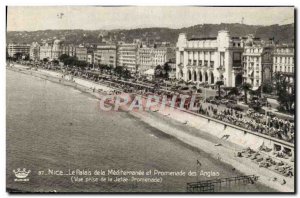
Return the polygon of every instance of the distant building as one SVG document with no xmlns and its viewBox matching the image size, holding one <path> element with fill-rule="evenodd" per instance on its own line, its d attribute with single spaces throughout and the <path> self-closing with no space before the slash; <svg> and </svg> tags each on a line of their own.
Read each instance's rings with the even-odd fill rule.
<svg viewBox="0 0 300 198">
<path fill-rule="evenodd" d="M 244 74 L 243 76 L 244 78 L 244 82 L 246 82 L 252 85 L 253 89 L 257 89 L 261 86 L 263 82 L 268 82 L 270 83 L 272 79 L 272 53 L 273 47 L 260 44 L 256 44 L 252 45 L 246 43 L 246 44 L 243 55 Z"/>
<path fill-rule="evenodd" d="M 175 79 L 176 77 L 176 60 L 174 57 L 173 59 L 169 59 L 171 60 L 166 64 L 168 64 L 170 71 L 169 69 L 168 77 L 171 79 Z"/>
<path fill-rule="evenodd" d="M 290 84 L 291 86 L 290 88 L 294 85 L 295 81 L 295 70 L 294 65 L 295 61 L 294 52 L 294 45 L 276 45 L 273 52 L 273 74 L 280 73 L 280 74 L 285 76 L 287 80 Z"/>
<path fill-rule="evenodd" d="M 88 52 L 87 54 L 88 51 L 86 47 L 83 47 L 79 46 L 81 47 L 76 47 L 75 52 L 76 50 L 76 58 L 77 56 L 78 60 L 87 62 L 85 61 L 87 61 L 87 56 Z"/>
<path fill-rule="evenodd" d="M 138 49 L 138 59 L 139 71 L 143 71 L 148 70 L 151 68 L 154 68 L 159 65 L 163 65 L 171 59 L 175 58 L 175 50 L 174 48 L 164 47 L 155 48 L 151 47 L 143 47 Z"/>
<path fill-rule="evenodd" d="M 117 49 L 116 45 L 99 45 L 95 51 L 94 52 L 94 64 L 99 65 L 107 65 L 112 67 L 116 67 L 117 57 Z"/>
<path fill-rule="evenodd" d="M 73 45 L 63 45 L 62 47 L 61 45 L 62 54 L 65 54 L 69 56 L 74 57 L 76 56 L 76 47 Z"/>
<path fill-rule="evenodd" d="M 192 82 L 214 84 L 218 81 L 223 81 L 225 86 L 232 87 L 242 84 L 243 80 L 243 72 L 242 61 L 243 45 L 244 43 L 242 38 L 231 37 L 228 31 L 222 30 L 224 31 L 219 31 L 217 37 L 197 38 L 193 38 L 188 40 L 185 34 L 181 33 L 178 39 L 176 53 L 176 78 Z"/>
<path fill-rule="evenodd" d="M 40 57 L 40 46 L 37 42 L 33 42 L 30 47 L 30 50 L 29 55 L 30 59 L 36 61 L 36 60 L 40 60 L 39 55 Z"/>
<path fill-rule="evenodd" d="M 7 45 L 7 49 L 9 57 L 13 57 L 18 54 L 23 55 L 29 55 L 30 49 L 30 45 L 28 44 L 11 43 L 10 43 Z"/>
<path fill-rule="evenodd" d="M 88 53 L 87 56 L 87 60 L 88 64 L 94 64 L 94 53 L 92 52 L 90 53 Z"/>
<path fill-rule="evenodd" d="M 41 61 L 42 60 L 46 58 L 46 59 L 51 60 L 52 58 L 52 45 L 48 43 L 44 43 L 44 44 L 40 46 L 40 53 L 39 57 Z"/>
<path fill-rule="evenodd" d="M 50 59 L 51 60 L 59 60 L 57 59 L 61 56 L 59 55 L 62 55 L 62 44 L 60 40 L 56 40 L 53 42 L 52 51 L 52 55 Z"/>
<path fill-rule="evenodd" d="M 126 67 L 129 71 L 134 72 L 136 71 L 138 64 L 138 45 L 136 44 L 131 44 L 121 43 L 118 45 L 117 56 L 117 65 L 119 66 Z"/>
<path fill-rule="evenodd" d="M 48 43 L 44 43 L 44 44 L 40 46 L 40 57 L 39 55 L 40 60 L 44 60 L 42 59 L 46 58 L 50 61 L 54 60 L 58 60 L 63 51 L 62 50 L 62 44 L 60 40 L 56 40 L 52 43 L 54 44 Z"/>
</svg>

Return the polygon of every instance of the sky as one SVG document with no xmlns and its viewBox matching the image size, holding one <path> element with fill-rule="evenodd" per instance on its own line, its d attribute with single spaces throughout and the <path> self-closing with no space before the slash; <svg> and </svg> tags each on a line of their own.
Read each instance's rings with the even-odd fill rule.
<svg viewBox="0 0 300 198">
<path fill-rule="evenodd" d="M 242 19 L 244 24 L 253 25 L 260 25 L 285 24 L 294 23 L 294 7 L 195 7 L 182 6 L 172 7 L 137 7 L 133 6 L 113 7 L 85 6 L 35 6 L 9 6 L 7 9 L 7 31 L 31 31 L 51 29 L 79 29 L 92 30 L 103 29 L 107 30 L 116 29 L 127 29 L 151 27 L 159 27 L 178 28 L 187 27 L 199 24 L 241 23 Z"/>
</svg>

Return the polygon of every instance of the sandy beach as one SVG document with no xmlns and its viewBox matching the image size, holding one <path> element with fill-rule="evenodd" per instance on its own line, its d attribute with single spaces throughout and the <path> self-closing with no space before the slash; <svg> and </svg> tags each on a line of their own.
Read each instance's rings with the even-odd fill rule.
<svg viewBox="0 0 300 198">
<path fill-rule="evenodd" d="M 271 170 L 257 166 L 259 165 L 250 161 L 252 160 L 248 158 L 242 158 L 236 157 L 236 153 L 249 146 L 252 142 L 250 141 L 246 142 L 242 140 L 236 141 L 232 141 L 224 140 L 214 134 L 214 127 L 206 123 L 205 126 L 197 122 L 197 116 L 189 115 L 185 112 L 178 110 L 170 110 L 166 109 L 163 111 L 133 111 L 129 113 L 151 126 L 169 135 L 174 137 L 180 141 L 197 149 L 202 150 L 224 163 L 231 165 L 237 170 L 246 175 L 251 175 L 253 174 L 259 176 L 258 182 L 269 187 L 277 190 L 281 192 L 294 192 L 294 178 L 285 177 Z M 80 90 L 89 93 L 95 97 L 100 98 L 104 93 L 93 92 L 92 88 L 99 89 L 105 91 L 110 91 L 114 89 L 103 85 L 75 77 L 73 82 L 67 85 L 76 87 L 77 85 L 81 86 Z M 59 83 L 61 78 L 61 74 L 56 72 L 40 69 L 36 71 L 32 70 L 28 70 L 28 67 L 20 65 L 15 65 L 11 70 L 17 71 L 38 77 L 45 76 L 48 80 Z M 281 185 L 282 178 L 286 180 L 286 185 Z M 276 177 L 277 181 L 271 180 Z M 217 144 L 221 144 L 221 146 L 214 146 Z M 50 80 L 47 76 L 52 77 Z M 257 147 L 261 144 L 257 143 Z M 187 121 L 186 124 L 182 122 Z"/>
</svg>

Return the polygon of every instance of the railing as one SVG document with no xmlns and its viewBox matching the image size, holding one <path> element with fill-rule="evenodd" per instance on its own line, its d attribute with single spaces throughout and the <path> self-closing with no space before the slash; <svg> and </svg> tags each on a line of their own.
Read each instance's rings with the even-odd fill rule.
<svg viewBox="0 0 300 198">
<path fill-rule="evenodd" d="M 253 184 L 258 180 L 259 176 L 251 175 L 248 175 L 244 176 L 240 176 L 224 178 L 208 180 L 187 183 L 187 192 L 214 192 L 218 187 L 219 189 L 221 188 L 224 183 L 225 185 L 226 186 L 230 186 L 232 183 L 237 184 L 243 183 L 244 184 Z"/>
</svg>

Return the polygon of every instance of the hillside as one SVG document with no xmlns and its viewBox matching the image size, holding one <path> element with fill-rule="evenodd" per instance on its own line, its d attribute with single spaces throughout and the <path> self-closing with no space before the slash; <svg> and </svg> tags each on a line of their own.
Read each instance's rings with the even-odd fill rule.
<svg viewBox="0 0 300 198">
<path fill-rule="evenodd" d="M 135 39 L 139 39 L 151 41 L 167 41 L 175 44 L 179 33 L 183 32 L 187 33 L 188 37 L 199 37 L 216 36 L 219 30 L 228 30 L 232 36 L 244 36 L 248 34 L 253 34 L 257 37 L 266 40 L 274 37 L 275 41 L 282 43 L 288 43 L 293 42 L 294 36 L 294 24 L 262 26 L 241 24 L 237 23 L 230 24 L 223 23 L 219 24 L 209 24 L 197 25 L 179 29 L 161 28 L 157 27 L 153 28 L 143 28 L 124 30 L 119 29 L 115 30 L 46 30 L 27 32 L 29 31 L 19 31 L 7 32 L 7 43 L 13 42 L 20 43 L 31 43 L 35 41 L 39 42 L 46 41 L 51 41 L 55 39 L 64 40 L 68 44 L 98 43 L 99 43 L 103 40 L 117 41 L 122 40 L 126 42 L 131 42 Z"/>
</svg>

